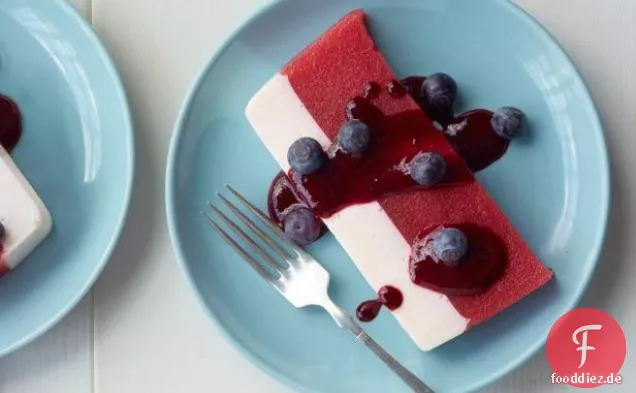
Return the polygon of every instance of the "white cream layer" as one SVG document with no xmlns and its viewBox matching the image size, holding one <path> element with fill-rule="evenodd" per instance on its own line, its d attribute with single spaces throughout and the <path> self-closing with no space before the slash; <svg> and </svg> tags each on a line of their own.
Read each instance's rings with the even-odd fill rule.
<svg viewBox="0 0 636 393">
<path fill-rule="evenodd" d="M 5 228 L 6 236 L 3 246 L 4 250 L 3 257 L 5 264 L 11 269 L 18 265 L 27 255 L 31 253 L 50 232 L 52 225 L 51 216 L 39 197 L 17 167 L 8 153 L 0 145 L 0 221 Z"/>
<path fill-rule="evenodd" d="M 389 285 L 399 288 L 404 296 L 404 304 L 393 314 L 415 343 L 423 350 L 430 350 L 459 335 L 466 330 L 468 322 L 454 307 L 446 295 L 414 285 L 409 278 L 408 263 L 411 247 L 379 204 L 374 202 L 350 207 L 325 220 L 327 226 L 354 262 L 359 270 L 375 291 L 379 290 L 382 286 Z M 294 91 L 286 76 L 277 74 L 265 84 L 250 101 L 246 109 L 246 116 L 256 132 L 283 170 L 288 171 L 287 149 L 299 137 L 312 137 L 325 146 L 331 143 Z"/>
</svg>

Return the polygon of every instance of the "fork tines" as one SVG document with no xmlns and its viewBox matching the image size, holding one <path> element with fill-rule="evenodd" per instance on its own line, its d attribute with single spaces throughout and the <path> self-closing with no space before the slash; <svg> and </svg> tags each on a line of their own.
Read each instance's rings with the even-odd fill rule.
<svg viewBox="0 0 636 393">
<path fill-rule="evenodd" d="M 271 282 L 276 282 L 284 279 L 292 265 L 298 251 L 296 246 L 289 241 L 279 227 L 268 218 L 266 214 L 250 202 L 231 186 L 225 185 L 239 203 L 255 217 L 259 223 L 264 224 L 265 229 L 251 218 L 221 193 L 216 193 L 223 205 L 236 217 L 234 220 L 211 202 L 207 203 L 209 210 L 201 212 L 212 229 L 249 263 L 262 277 Z M 240 242 L 247 243 L 254 253 L 249 252 Z M 233 236 L 225 230 L 224 226 L 228 227 L 234 234 Z M 238 225 L 236 218 L 244 225 Z M 257 254 L 261 258 L 256 258 L 253 253 Z"/>
</svg>

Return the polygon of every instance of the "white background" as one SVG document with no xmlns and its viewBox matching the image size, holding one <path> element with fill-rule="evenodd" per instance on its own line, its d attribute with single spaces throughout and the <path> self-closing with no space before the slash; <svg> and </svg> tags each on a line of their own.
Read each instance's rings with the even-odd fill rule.
<svg viewBox="0 0 636 393">
<path fill-rule="evenodd" d="M 177 113 L 188 87 L 199 70 L 228 34 L 267 0 L 73 0 L 103 38 L 117 62 L 125 81 L 135 117 L 138 161 L 138 175 L 131 215 L 121 243 L 109 266 L 92 293 L 58 326 L 39 340 L 14 354 L 0 360 L 0 393 L 161 393 L 188 392 L 284 393 L 290 391 L 255 368 L 230 347 L 207 319 L 184 280 L 175 261 L 166 229 L 163 197 L 164 171 L 169 139 Z M 628 357 L 622 372 L 636 369 L 636 357 L 633 342 L 636 329 L 636 178 L 632 169 L 636 167 L 636 36 L 636 2 L 623 0 L 516 0 L 519 4 L 540 20 L 561 42 L 572 56 L 587 80 L 603 116 L 613 165 L 612 221 L 605 253 L 584 305 L 603 308 L 619 320 L 628 337 Z M 494 393 L 529 393 L 575 391 L 574 387 L 550 386 L 550 371 L 543 353 L 539 353 L 532 361 L 486 391 Z M 636 392 L 636 374 L 627 374 L 625 385 L 596 389 L 600 392 Z"/>
</svg>

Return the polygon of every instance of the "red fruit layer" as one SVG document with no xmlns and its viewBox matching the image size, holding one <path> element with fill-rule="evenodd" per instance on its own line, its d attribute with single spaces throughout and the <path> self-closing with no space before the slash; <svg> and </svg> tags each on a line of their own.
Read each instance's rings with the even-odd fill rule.
<svg viewBox="0 0 636 393">
<path fill-rule="evenodd" d="M 508 258 L 508 265 L 502 277 L 482 294 L 470 296 L 450 295 L 449 299 L 460 314 L 469 319 L 471 326 L 486 320 L 529 294 L 550 280 L 553 272 L 543 266 L 482 186 L 471 176 L 471 180 L 458 186 L 397 194 L 381 198 L 379 203 L 408 242 L 413 244 L 423 230 L 437 225 L 476 224 L 491 230 L 504 244 Z M 329 138 L 335 140 L 340 127 L 347 120 L 343 109 L 371 81 L 383 86 L 392 81 L 398 79 L 376 46 L 367 29 L 365 13 L 361 10 L 350 13 L 301 53 L 283 69 L 296 93 L 314 119 Z M 406 95 L 399 97 L 384 93 L 374 99 L 374 104 L 387 116 L 418 110 L 423 122 L 429 129 L 421 131 L 429 138 L 434 149 L 447 157 L 459 158 L 452 148 L 410 96 Z M 408 261 L 404 261 L 403 269 L 408 269 Z"/>
</svg>

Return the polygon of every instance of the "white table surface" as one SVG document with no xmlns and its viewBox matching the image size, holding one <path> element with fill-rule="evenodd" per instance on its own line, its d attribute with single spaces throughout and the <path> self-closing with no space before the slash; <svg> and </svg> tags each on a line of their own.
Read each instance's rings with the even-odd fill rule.
<svg viewBox="0 0 636 393">
<path fill-rule="evenodd" d="M 130 217 L 122 240 L 109 266 L 91 294 L 53 330 L 32 344 L 0 361 L 0 393 L 155 393 L 192 392 L 282 393 L 290 391 L 255 368 L 230 347 L 207 319 L 184 280 L 174 258 L 166 228 L 163 195 L 164 171 L 169 140 L 177 113 L 188 87 L 198 71 L 226 36 L 266 0 L 73 0 L 103 38 L 119 66 L 127 87 L 135 118 L 138 161 L 138 178 Z M 620 0 L 516 0 L 549 28 L 575 60 L 588 82 L 602 114 L 613 164 L 613 206 L 610 233 L 601 265 L 583 304 L 604 309 L 619 320 L 628 337 L 628 356 L 622 373 L 636 369 L 636 352 L 632 340 L 636 330 L 636 177 L 636 156 L 633 152 L 636 140 L 636 2 Z M 574 388 L 550 385 L 550 371 L 543 353 L 539 353 L 533 360 L 486 391 L 494 393 L 574 392 Z M 625 385 L 600 388 L 599 392 L 636 392 L 636 375 L 625 375 Z"/>
</svg>

